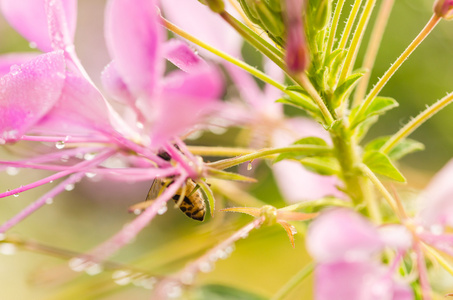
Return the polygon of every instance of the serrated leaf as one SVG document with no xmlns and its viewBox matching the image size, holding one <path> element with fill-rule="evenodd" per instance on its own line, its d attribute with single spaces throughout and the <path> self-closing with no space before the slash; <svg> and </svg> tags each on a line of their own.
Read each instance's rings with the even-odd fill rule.
<svg viewBox="0 0 453 300">
<path fill-rule="evenodd" d="M 320 155 L 318 149 L 308 149 L 306 150 L 300 150 L 292 152 L 284 153 L 280 154 L 274 161 L 274 163 L 278 162 L 282 160 L 287 159 L 299 160 L 308 156 L 319 155 Z M 326 147 L 329 145 L 324 141 L 324 140 L 318 137 L 307 137 L 299 140 L 293 143 L 293 145 L 321 146 Z M 327 153 L 324 155 L 329 155 L 332 153 Z"/>
<path fill-rule="evenodd" d="M 425 146 L 421 143 L 412 139 L 402 139 L 394 148 L 389 151 L 388 155 L 391 159 L 395 161 L 400 159 L 406 155 L 414 152 L 424 150 Z M 386 136 L 387 137 L 381 137 L 374 140 L 368 143 L 365 147 L 365 151 L 379 151 L 382 146 L 388 141 L 390 137 Z"/>
<path fill-rule="evenodd" d="M 345 97 L 349 94 L 358 82 L 358 81 L 364 74 L 364 72 L 358 72 L 349 76 L 344 82 L 340 83 L 338 87 L 336 88 L 332 97 L 332 106 L 335 108 L 339 106 L 343 101 Z"/>
<path fill-rule="evenodd" d="M 405 178 L 393 164 L 388 156 L 381 152 L 375 151 L 369 151 L 364 153 L 363 161 L 370 169 L 372 172 L 382 175 L 399 182 L 406 182 Z"/>
<path fill-rule="evenodd" d="M 308 170 L 316 174 L 328 176 L 338 174 L 340 173 L 340 167 L 337 160 L 333 157 L 321 157 L 307 157 L 299 160 L 302 165 Z"/>
<path fill-rule="evenodd" d="M 358 115 L 361 106 L 356 107 L 351 111 L 350 120 L 351 128 L 353 128 L 370 117 L 382 115 L 389 110 L 394 108 L 399 105 L 397 101 L 392 98 L 386 97 L 376 97 L 360 115 Z"/>
<path fill-rule="evenodd" d="M 221 170 L 213 168 L 207 168 L 207 171 L 208 175 L 219 179 L 237 181 L 252 182 L 256 182 L 256 179 L 242 175 L 235 173 L 228 172 Z"/>
<path fill-rule="evenodd" d="M 222 285 L 212 284 L 210 285 L 205 285 L 198 288 L 198 294 L 196 299 L 205 300 L 264 300 L 268 298 L 246 291 L 238 289 L 234 287 Z"/>
</svg>

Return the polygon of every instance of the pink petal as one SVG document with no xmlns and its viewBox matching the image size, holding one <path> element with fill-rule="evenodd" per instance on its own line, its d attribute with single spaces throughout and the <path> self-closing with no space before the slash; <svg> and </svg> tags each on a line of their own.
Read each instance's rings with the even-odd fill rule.
<svg viewBox="0 0 453 300">
<path fill-rule="evenodd" d="M 383 226 L 379 228 L 379 234 L 381 239 L 385 245 L 391 247 L 400 251 L 404 251 L 408 250 L 412 245 L 412 235 L 406 227 L 402 225 L 398 225 L 389 225 Z"/>
<path fill-rule="evenodd" d="M 197 68 L 206 63 L 191 49 L 189 45 L 177 39 L 173 39 L 164 44 L 164 56 L 177 67 L 186 72 L 190 72 L 192 69 Z"/>
<path fill-rule="evenodd" d="M 47 52 L 52 50 L 51 40 L 49 34 L 47 17 L 44 4 L 46 0 L 2 0 L 1 7 L 4 15 L 8 22 L 22 35 L 31 42 L 36 44 L 37 47 L 43 51 Z M 68 29 L 68 36 L 72 42 L 75 33 L 77 10 L 77 0 L 61 0 L 63 7 Z"/>
<path fill-rule="evenodd" d="M 354 211 L 345 209 L 333 209 L 323 213 L 313 221 L 309 229 L 307 237 L 307 247 L 310 253 L 317 261 L 324 262 L 347 261 L 362 261 L 367 260 L 374 254 L 383 249 L 383 244 L 375 227 L 364 218 Z"/>
<path fill-rule="evenodd" d="M 95 131 L 103 133 L 108 133 L 112 132 L 112 127 L 110 123 L 110 119 L 109 108 L 102 96 L 86 79 L 67 72 L 65 84 L 62 92 L 62 96 L 54 107 L 39 123 L 39 131 L 44 132 L 47 134 L 75 135 Z"/>
<path fill-rule="evenodd" d="M 317 300 L 329 300 L 333 299 L 340 300 L 382 300 L 387 299 L 400 300 L 413 299 L 413 295 L 409 287 L 401 284 L 396 284 L 383 267 L 371 262 L 356 262 L 352 263 L 344 262 L 335 262 L 337 263 L 320 264 L 315 271 L 315 291 Z"/>
<path fill-rule="evenodd" d="M 151 136 L 153 145 L 156 147 L 173 136 L 179 135 L 194 125 L 201 122 L 203 117 L 214 109 L 217 103 L 216 99 L 219 97 L 223 89 L 221 76 L 216 70 L 209 68 L 203 68 L 195 73 L 172 72 L 171 76 L 167 76 L 165 84 L 163 88 L 162 94 L 159 99 L 154 99 L 153 106 L 153 132 Z"/>
<path fill-rule="evenodd" d="M 25 63 L 31 60 L 39 55 L 39 53 L 35 52 L 31 52 L 27 53 L 16 53 L 8 54 L 0 56 L 0 76 L 2 76 L 10 72 L 11 70 L 11 66 L 16 65 L 20 65 Z"/>
<path fill-rule="evenodd" d="M 58 100 L 63 89 L 65 74 L 64 72 L 65 66 L 64 56 L 62 51 L 58 51 L 41 55 L 30 61 L 20 66 L 15 66 L 11 67 L 11 72 L 0 78 L 0 140 L 5 140 L 18 138 L 26 132 L 50 110 Z"/>
<path fill-rule="evenodd" d="M 108 4 L 106 11 L 105 34 L 109 51 L 115 62 L 118 71 L 132 93 L 137 97 L 149 97 L 153 92 L 159 77 L 163 74 L 164 68 L 164 62 L 161 58 L 161 45 L 164 34 L 163 29 L 159 22 L 159 16 L 156 0 L 135 0 L 132 6 L 130 0 L 111 0 Z"/>
<path fill-rule="evenodd" d="M 47 19 L 48 28 L 48 32 L 50 36 L 51 44 L 52 48 L 56 50 L 64 50 L 70 52 L 74 51 L 73 50 L 74 30 L 70 30 L 67 19 L 65 15 L 65 11 L 66 9 L 62 0 L 45 0 L 45 11 Z M 74 17 L 75 15 L 77 2 L 71 3 L 70 11 L 74 13 Z M 75 18 L 74 21 L 70 20 L 75 26 Z"/>
<path fill-rule="evenodd" d="M 197 1 L 177 0 L 165 1 L 161 1 L 164 14 L 171 22 L 184 29 L 185 31 L 199 39 L 227 53 L 236 57 L 241 57 L 241 52 L 242 38 L 224 21 L 216 14 L 209 10 L 207 6 L 202 4 Z M 198 49 L 206 55 L 207 54 L 211 57 L 217 57 L 202 49 Z M 225 0 L 227 8 L 229 7 Z"/>
<path fill-rule="evenodd" d="M 421 223 L 427 226 L 434 226 L 439 225 L 443 226 L 448 225 L 453 226 L 453 187 L 452 183 L 453 173 L 453 160 L 450 160 L 434 177 L 422 193 L 418 196 L 419 206 L 419 213 L 417 217 Z"/>
<path fill-rule="evenodd" d="M 120 102 L 127 103 L 131 103 L 129 104 L 135 103 L 135 99 L 131 94 L 127 86 L 119 74 L 114 61 L 112 61 L 106 66 L 102 72 L 101 76 L 101 80 L 104 88 L 109 95 L 116 100 Z"/>
</svg>

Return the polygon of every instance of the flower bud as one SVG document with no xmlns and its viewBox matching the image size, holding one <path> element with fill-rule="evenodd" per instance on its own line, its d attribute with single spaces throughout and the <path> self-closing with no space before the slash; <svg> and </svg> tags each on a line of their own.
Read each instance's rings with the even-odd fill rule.
<svg viewBox="0 0 453 300">
<path fill-rule="evenodd" d="M 307 18 L 308 24 L 318 31 L 323 30 L 329 23 L 332 9 L 332 5 L 331 0 L 318 0 L 316 1 L 309 1 L 308 5 Z"/>
<path fill-rule="evenodd" d="M 443 19 L 449 20 L 453 19 L 453 0 L 439 0 L 435 1 L 433 9 L 435 14 L 440 17 L 445 18 Z"/>
<path fill-rule="evenodd" d="M 223 0 L 198 0 L 205 5 L 207 5 L 212 11 L 216 13 L 220 13 L 224 12 L 225 8 L 225 4 L 224 4 Z"/>
<path fill-rule="evenodd" d="M 307 67 L 309 62 L 309 55 L 305 37 L 304 24 L 303 18 L 304 12 L 304 0 L 286 0 L 286 25 L 287 29 L 286 44 L 286 63 L 289 71 L 295 73 L 304 71 Z"/>
</svg>

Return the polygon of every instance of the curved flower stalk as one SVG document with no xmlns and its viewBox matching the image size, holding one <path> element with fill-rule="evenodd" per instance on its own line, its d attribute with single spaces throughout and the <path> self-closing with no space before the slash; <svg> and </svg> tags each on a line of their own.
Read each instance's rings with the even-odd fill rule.
<svg viewBox="0 0 453 300">
<path fill-rule="evenodd" d="M 18 141 L 55 142 L 56 148 L 51 153 L 13 162 L 1 161 L 2 165 L 13 165 L 18 168 L 32 168 L 57 171 L 55 174 L 33 183 L 2 193 L 0 197 L 16 194 L 63 177 L 70 176 L 13 218 L 3 224 L 0 230 L 4 232 L 45 204 L 51 203 L 56 195 L 85 176 L 104 175 L 138 181 L 166 177 L 174 177 L 174 183 L 157 198 L 154 204 L 95 252 L 99 258 L 106 257 L 130 241 L 158 212 L 188 178 L 197 179 L 206 176 L 202 163 L 188 151 L 177 137 L 201 121 L 205 115 L 216 108 L 216 101 L 223 89 L 222 79 L 217 70 L 202 60 L 184 43 L 166 43 L 164 29 L 160 26 L 157 0 L 141 0 L 131 7 L 128 1 L 110 0 L 106 9 L 106 41 L 113 60 L 102 74 L 105 90 L 117 100 L 126 105 L 121 115 L 113 110 L 107 100 L 94 85 L 77 59 L 73 42 L 75 1 L 46 0 L 42 1 L 32 1 L 38 12 L 38 23 L 34 24 L 18 22 L 30 11 L 14 1 L 2 1 L 3 12 L 14 27 L 46 53 L 38 55 L 18 65 L 12 65 L 9 72 L 0 78 L 1 89 L 0 100 L 0 137 L 3 143 L 14 143 Z M 111 157 L 118 157 L 124 161 L 124 168 L 111 168 L 108 162 Z M 164 76 L 166 58 L 181 68 Z M 165 149 L 171 156 L 173 164 L 157 155 L 158 149 Z M 20 60 L 4 60 L 8 64 Z M 63 165 L 61 160 L 71 162 Z"/>
</svg>

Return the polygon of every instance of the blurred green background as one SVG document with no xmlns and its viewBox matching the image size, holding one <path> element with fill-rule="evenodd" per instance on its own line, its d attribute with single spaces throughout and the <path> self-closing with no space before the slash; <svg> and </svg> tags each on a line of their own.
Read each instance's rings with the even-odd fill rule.
<svg viewBox="0 0 453 300">
<path fill-rule="evenodd" d="M 129 206 L 143 200 L 151 183 L 96 182 L 96 177 L 92 180 L 85 180 L 72 191 L 63 193 L 56 198 L 54 204 L 44 207 L 11 230 L 12 236 L 78 252 L 87 251 L 112 235 L 134 217 L 126 212 Z M 109 271 L 93 276 L 69 272 L 66 260 L 19 249 L 12 255 L 0 255 L 0 299 L 149 299 L 150 291 L 133 285 L 121 287 L 114 284 Z M 214 244 L 225 238 L 232 229 L 251 221 L 250 217 L 220 213 L 201 224 L 184 217 L 179 211 L 170 209 L 165 215 L 156 219 L 138 237 L 136 243 L 121 250 L 112 260 L 136 266 L 158 274 L 172 273 Z M 373 128 L 369 137 L 391 134 L 428 105 L 453 90 L 453 22 L 443 21 L 400 69 L 380 94 L 395 98 L 401 106 L 387 114 Z M 296 248 L 292 248 L 284 231 L 277 226 L 253 231 L 247 239 L 239 241 L 231 257 L 216 264 L 215 269 L 197 278 L 197 284 L 220 283 L 245 289 L 267 297 L 273 294 L 309 261 L 301 237 L 296 234 Z M 453 107 L 447 107 L 410 137 L 425 143 L 426 150 L 403 158 L 402 167 L 409 180 L 408 187 L 422 188 L 436 171 L 453 156 L 453 117 Z M 395 4 L 371 79 L 372 85 L 419 32 L 431 16 L 432 0 L 397 0 Z M 82 62 L 97 84 L 102 69 L 109 61 L 103 38 L 103 0 L 80 0 L 76 41 L 76 48 Z M 262 201 L 270 203 L 282 203 L 268 167 L 262 165 L 254 171 L 259 183 L 247 187 Z M 0 199 L 0 221 L 7 220 L 48 190 L 47 185 L 14 197 Z M 30 50 L 27 42 L 11 29 L 0 16 L 0 53 Z M 41 171 L 21 170 L 16 176 L 0 173 L 0 190 L 11 189 L 49 174 Z M 312 278 L 310 278 L 285 299 L 311 299 Z M 0 160 L 15 158 L 9 151 L 13 147 L 1 147 Z M 21 148 L 33 147 L 33 144 L 20 144 Z M 353 2 L 348 0 L 346 6 Z"/>
</svg>

